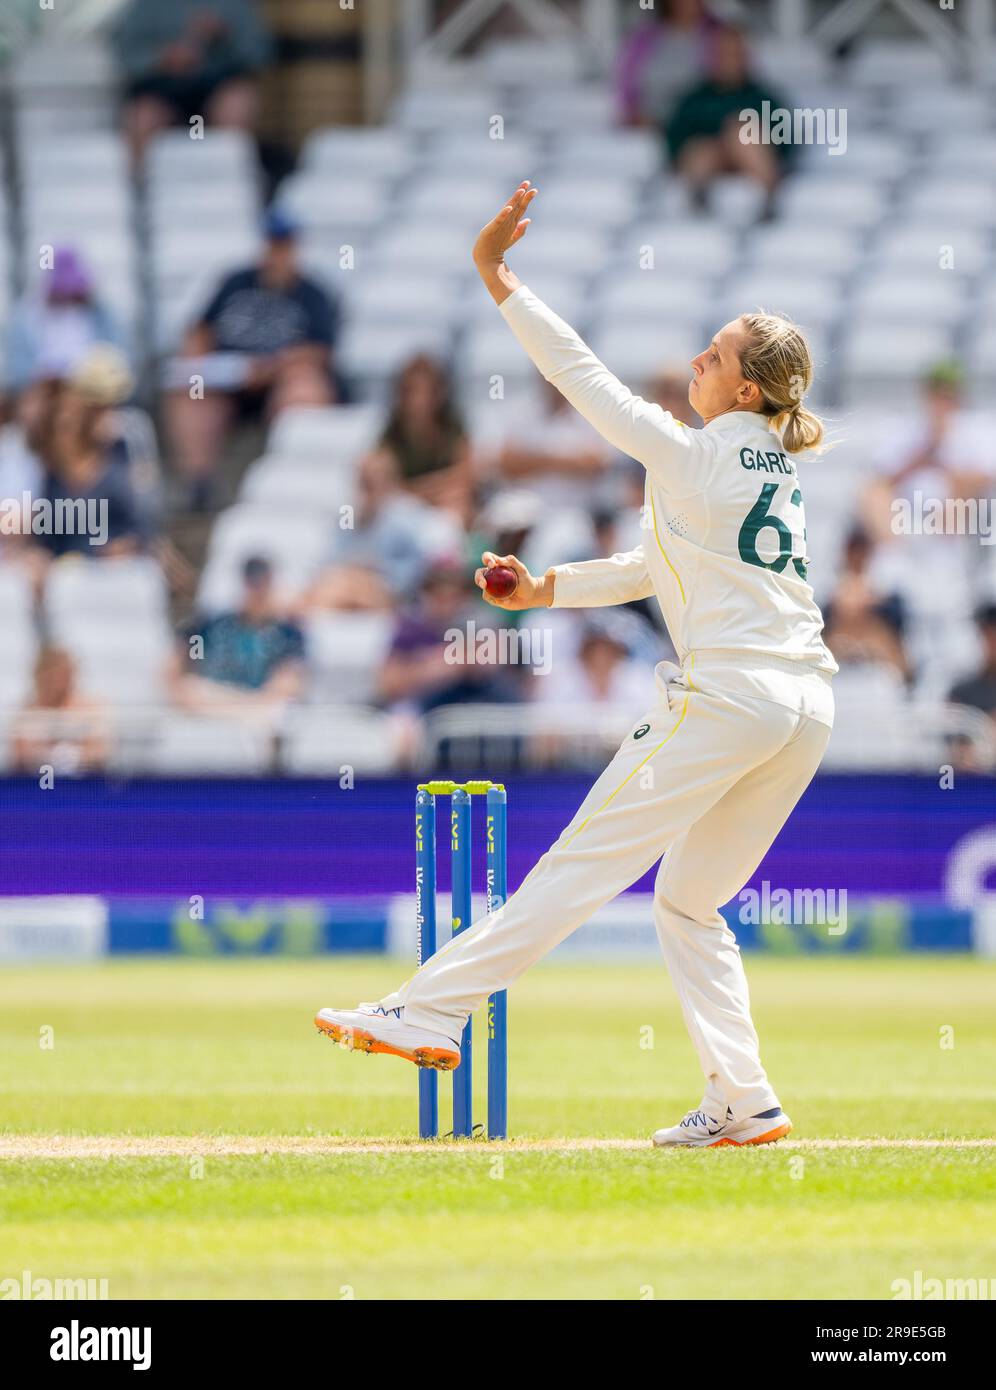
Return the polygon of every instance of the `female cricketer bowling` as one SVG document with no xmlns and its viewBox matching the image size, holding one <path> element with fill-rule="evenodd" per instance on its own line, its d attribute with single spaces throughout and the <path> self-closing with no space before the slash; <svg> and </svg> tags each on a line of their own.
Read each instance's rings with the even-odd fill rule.
<svg viewBox="0 0 996 1390">
<path fill-rule="evenodd" d="M 689 398 L 705 427 L 690 429 L 623 387 L 570 327 L 518 281 L 503 259 L 530 225 L 523 215 L 537 192 L 525 181 L 475 242 L 475 264 L 507 323 L 541 373 L 616 448 L 645 465 L 646 540 L 630 553 L 553 568 L 537 579 L 513 556 L 500 557 L 519 577 L 512 597 L 487 601 L 512 610 L 540 606 L 589 607 L 657 597 L 679 660 L 656 667 L 656 702 L 639 718 L 571 821 L 505 905 L 438 950 L 394 995 L 352 1011 L 321 1009 L 315 1021 L 332 1038 L 358 1050 L 389 1053 L 444 1070 L 458 1066 L 460 1035 L 469 1013 L 527 969 L 660 859 L 653 904 L 656 928 L 705 1077 L 704 1099 L 677 1124 L 654 1133 L 656 1145 L 718 1146 L 767 1143 L 784 1137 L 792 1127 L 762 1066 L 740 951 L 719 910 L 752 875 L 817 769 L 832 729 L 834 660 L 821 639 L 822 619 L 807 578 L 805 520 L 794 455 L 821 444 L 823 425 L 803 404 L 814 367 L 800 330 L 784 319 L 750 312 L 725 325 L 693 362 Z"/>
</svg>

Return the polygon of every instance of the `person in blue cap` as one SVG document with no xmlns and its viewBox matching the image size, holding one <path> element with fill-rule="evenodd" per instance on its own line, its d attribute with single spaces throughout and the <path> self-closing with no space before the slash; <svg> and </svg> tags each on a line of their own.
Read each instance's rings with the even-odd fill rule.
<svg viewBox="0 0 996 1390">
<path fill-rule="evenodd" d="M 297 248 L 297 225 L 287 210 L 273 206 L 265 213 L 263 251 L 257 263 L 227 275 L 183 341 L 180 355 L 198 360 L 204 380 L 203 397 L 191 392 L 183 372 L 184 385 L 167 396 L 167 421 L 172 448 L 180 471 L 193 486 L 195 500 L 205 500 L 224 440 L 233 421 L 270 419 L 287 405 L 325 405 L 340 397 L 332 361 L 340 320 L 338 303 L 328 290 L 301 272 Z"/>
</svg>

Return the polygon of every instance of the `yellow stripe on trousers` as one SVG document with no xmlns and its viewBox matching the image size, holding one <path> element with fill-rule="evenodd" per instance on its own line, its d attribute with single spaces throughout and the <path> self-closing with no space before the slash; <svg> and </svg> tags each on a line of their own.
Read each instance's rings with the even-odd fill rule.
<svg viewBox="0 0 996 1390">
<path fill-rule="evenodd" d="M 564 844 L 563 848 L 567 848 L 594 817 L 603 812 L 647 762 L 677 733 L 687 713 L 688 703 L 690 697 L 686 695 L 680 715 L 674 727 L 660 743 L 648 753 L 645 757 L 599 807 L 589 815 L 572 835 Z"/>
</svg>

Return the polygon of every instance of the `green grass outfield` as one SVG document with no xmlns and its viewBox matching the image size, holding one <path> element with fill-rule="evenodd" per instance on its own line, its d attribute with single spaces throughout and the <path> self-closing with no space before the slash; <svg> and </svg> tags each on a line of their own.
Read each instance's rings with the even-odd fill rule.
<svg viewBox="0 0 996 1390">
<path fill-rule="evenodd" d="M 522 1298 L 889 1298 L 897 1278 L 996 1279 L 996 1147 L 991 1146 L 996 1085 L 996 965 L 975 958 L 749 959 L 748 969 L 766 1064 L 797 1129 L 788 1143 L 755 1150 L 654 1151 L 644 1142 L 655 1127 L 673 1121 L 701 1097 L 702 1081 L 663 965 L 544 964 L 516 985 L 510 1003 L 511 1144 L 416 1142 L 416 1070 L 397 1060 L 346 1055 L 312 1030 L 311 1015 L 318 1005 L 376 997 L 397 982 L 398 965 L 383 958 L 193 962 L 115 960 L 87 967 L 4 968 L 0 978 L 0 1278 L 108 1278 L 111 1297 Z M 448 1117 L 449 1080 L 442 1078 L 441 1111 Z M 477 1118 L 483 1118 L 483 1074 L 477 1084 Z"/>
</svg>

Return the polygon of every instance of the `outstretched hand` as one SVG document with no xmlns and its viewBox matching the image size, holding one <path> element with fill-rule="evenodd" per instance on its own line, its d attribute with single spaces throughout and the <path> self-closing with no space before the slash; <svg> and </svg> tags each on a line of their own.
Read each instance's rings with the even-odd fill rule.
<svg viewBox="0 0 996 1390">
<path fill-rule="evenodd" d="M 526 179 L 518 187 L 509 200 L 492 220 L 481 230 L 474 244 L 473 255 L 475 264 L 490 293 L 500 303 L 520 282 L 504 263 L 504 254 L 524 236 L 531 219 L 522 216 L 538 192 Z"/>
</svg>

